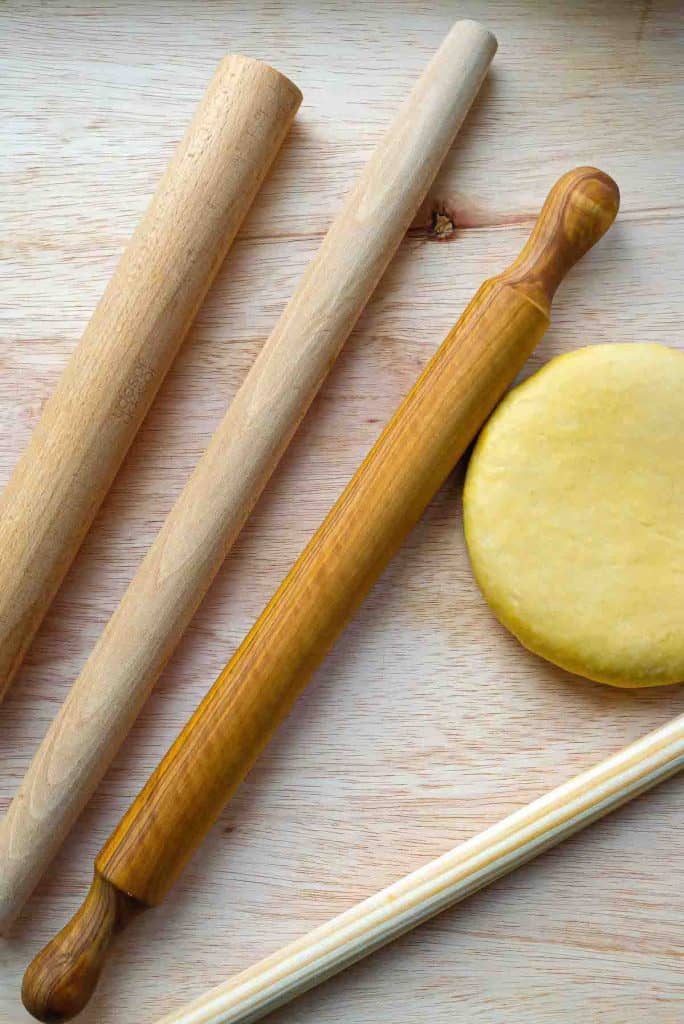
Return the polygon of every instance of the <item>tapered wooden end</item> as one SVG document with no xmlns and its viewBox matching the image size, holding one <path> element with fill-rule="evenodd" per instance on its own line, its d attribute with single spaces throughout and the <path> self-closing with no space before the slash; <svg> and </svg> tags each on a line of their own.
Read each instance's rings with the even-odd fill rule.
<svg viewBox="0 0 684 1024">
<path fill-rule="evenodd" d="M 137 912 L 145 908 L 143 904 L 119 891 L 96 872 L 90 889 L 84 902 L 69 923 L 41 951 L 30 964 L 24 976 L 22 988 L 22 998 L 25 1008 L 38 1020 L 51 1024 L 71 1019 L 85 1007 L 96 986 L 111 941 L 115 933 Z"/>
<path fill-rule="evenodd" d="M 608 174 L 594 167 L 584 166 L 569 171 L 556 181 L 548 195 L 532 232 L 519 257 L 500 277 L 509 283 L 520 287 L 543 305 L 549 305 L 557 287 L 572 266 L 596 244 L 612 224 L 619 210 L 620 196 L 618 186 Z"/>
</svg>

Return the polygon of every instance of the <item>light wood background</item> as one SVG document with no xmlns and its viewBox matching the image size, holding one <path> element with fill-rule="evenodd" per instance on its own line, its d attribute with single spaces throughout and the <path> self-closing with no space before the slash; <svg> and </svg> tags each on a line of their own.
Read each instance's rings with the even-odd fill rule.
<svg viewBox="0 0 684 1024">
<path fill-rule="evenodd" d="M 18 1001 L 22 968 L 81 902 L 95 853 L 253 620 L 475 288 L 516 254 L 551 183 L 573 164 L 595 163 L 616 177 L 624 196 L 618 223 L 561 287 L 553 326 L 528 369 L 583 343 L 640 340 L 684 346 L 682 124 L 684 11 L 680 2 L 505 3 L 117 2 L 6 2 L 0 9 L 0 239 L 3 251 L 0 342 L 0 483 L 4 483 L 221 55 L 235 50 L 271 61 L 305 92 L 299 119 L 0 713 L 0 810 L 4 810 L 49 722 L 349 188 L 389 119 L 452 21 L 465 16 L 481 19 L 500 39 L 493 70 L 431 194 L 432 207 L 419 217 L 124 748 L 0 953 L 0 1020 L 13 1024 L 29 1019 Z M 684 708 L 682 688 L 623 693 L 572 677 L 525 652 L 490 616 L 472 580 L 461 534 L 460 468 L 436 499 L 162 908 L 144 915 L 123 935 L 83 1024 L 145 1024 L 414 868 Z M 273 1016 L 273 1024 L 520 1023 L 674 1024 L 684 1018 L 682 784 L 676 779 Z M 430 232 L 431 208 L 447 211 L 456 227 L 444 242 Z"/>
</svg>

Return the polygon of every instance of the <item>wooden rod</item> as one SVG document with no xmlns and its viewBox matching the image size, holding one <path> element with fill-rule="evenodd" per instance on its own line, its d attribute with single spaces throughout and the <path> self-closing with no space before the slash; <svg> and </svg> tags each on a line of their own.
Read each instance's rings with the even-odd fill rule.
<svg viewBox="0 0 684 1024">
<path fill-rule="evenodd" d="M 616 184 L 595 168 L 579 168 L 563 176 L 552 189 L 522 254 L 506 272 L 484 283 L 426 368 L 226 668 L 206 696 L 96 859 L 94 884 L 76 916 L 31 963 L 24 980 L 23 996 L 26 1007 L 41 1020 L 59 1021 L 82 1009 L 95 985 L 113 935 L 132 913 L 159 903 L 348 620 L 546 330 L 553 292 L 564 274 L 603 234 L 616 216 L 619 198 Z"/>
<path fill-rule="evenodd" d="M 220 63 L 185 136 L 170 163 L 148 209 L 125 250 L 103 296 L 68 363 L 0 499 L 0 695 L 2 699 L 90 525 L 192 321 L 197 310 L 287 132 L 301 100 L 300 90 L 272 67 L 241 56 L 229 56 Z"/>
<path fill-rule="evenodd" d="M 684 768 L 684 716 L 679 717 L 538 799 L 326 923 L 162 1019 L 157 1024 L 245 1024 L 255 1021 L 494 881 Z"/>
<path fill-rule="evenodd" d="M 370 160 L 234 400 L 45 737 L 0 828 L 0 930 L 6 930 L 109 765 L 262 490 L 419 207 L 483 79 L 497 45 L 489 32 L 473 22 L 456 23 Z"/>
</svg>

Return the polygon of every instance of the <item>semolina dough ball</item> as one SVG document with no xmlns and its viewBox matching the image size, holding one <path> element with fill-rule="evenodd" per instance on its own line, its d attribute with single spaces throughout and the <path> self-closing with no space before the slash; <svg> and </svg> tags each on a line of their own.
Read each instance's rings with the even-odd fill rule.
<svg viewBox="0 0 684 1024">
<path fill-rule="evenodd" d="M 684 680 L 684 353 L 657 344 L 599 344 L 558 357 L 503 399 L 480 436 L 469 464 L 464 491 L 465 535 L 474 575 L 497 618 L 530 650 L 569 671 L 618 687 L 641 687 L 675 683 Z"/>
</svg>

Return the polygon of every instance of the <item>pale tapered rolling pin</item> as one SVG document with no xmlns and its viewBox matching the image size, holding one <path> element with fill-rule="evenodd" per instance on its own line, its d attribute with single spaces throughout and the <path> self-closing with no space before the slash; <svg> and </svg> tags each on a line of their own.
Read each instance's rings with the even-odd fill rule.
<svg viewBox="0 0 684 1024">
<path fill-rule="evenodd" d="M 271 67 L 244 57 L 231 55 L 220 64 L 184 138 L 166 170 L 148 210 L 131 239 L 24 452 L 0 498 L 0 696 L 1 700 L 113 479 L 152 400 L 291 123 L 302 97 L 297 87 Z"/>
<path fill-rule="evenodd" d="M 260 1018 L 520 866 L 636 796 L 684 768 L 684 716 L 681 716 L 540 798 L 319 927 L 164 1018 L 157 1024 L 247 1024 Z"/>
<path fill-rule="evenodd" d="M 497 45 L 492 35 L 474 22 L 457 23 L 423 74 L 352 191 L 315 257 L 100 639 L 36 755 L 0 829 L 0 930 L 5 930 L 39 878 L 112 759 L 204 594 L 420 205 L 482 81 Z"/>
<path fill-rule="evenodd" d="M 41 1020 L 59 1021 L 81 1010 L 94 988 L 113 934 L 136 912 L 159 903 L 306 683 L 313 671 L 548 327 L 552 295 L 567 270 L 600 238 L 615 218 L 619 200 L 616 184 L 595 168 L 580 168 L 565 175 L 553 187 L 525 249 L 511 267 L 482 286 L 433 358 L 226 668 L 215 683 L 96 859 L 94 880 L 87 898 L 73 919 L 31 964 L 24 979 L 23 996 L 26 1007 Z"/>
</svg>

